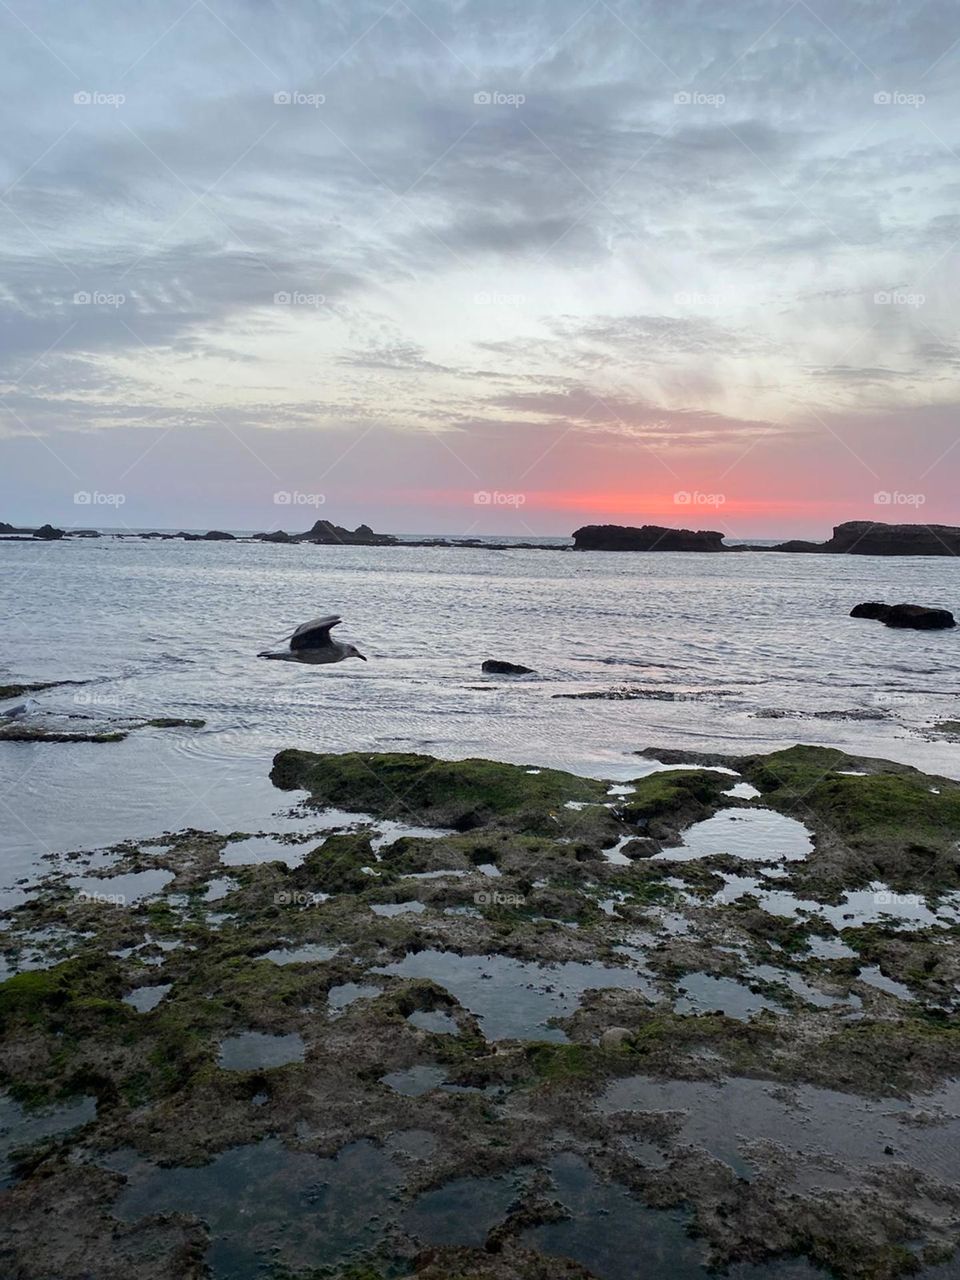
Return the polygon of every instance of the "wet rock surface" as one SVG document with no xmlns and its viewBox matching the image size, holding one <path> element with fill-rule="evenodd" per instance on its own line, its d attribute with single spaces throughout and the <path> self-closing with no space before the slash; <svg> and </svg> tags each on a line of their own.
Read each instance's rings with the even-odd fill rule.
<svg viewBox="0 0 960 1280">
<path fill-rule="evenodd" d="M 0 923 L 6 981 L 0 983 L 0 1126 L 8 1185 L 0 1194 L 0 1273 L 31 1279 L 115 1276 L 373 1280 L 700 1277 L 721 1266 L 736 1280 L 888 1280 L 901 1275 L 949 1276 L 960 1231 L 960 857 L 960 785 L 906 767 L 811 746 L 728 760 L 674 755 L 671 768 L 616 786 L 547 769 L 411 755 L 279 753 L 272 776 L 280 789 L 306 789 L 302 833 L 178 831 L 101 850 L 49 856 L 50 871 Z"/>
</svg>

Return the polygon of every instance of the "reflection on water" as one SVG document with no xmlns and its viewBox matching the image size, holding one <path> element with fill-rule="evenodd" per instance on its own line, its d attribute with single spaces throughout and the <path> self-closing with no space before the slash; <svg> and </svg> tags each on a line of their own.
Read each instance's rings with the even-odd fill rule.
<svg viewBox="0 0 960 1280">
<path fill-rule="evenodd" d="M 306 1046 L 298 1033 L 279 1035 L 248 1031 L 225 1038 L 221 1043 L 218 1056 L 218 1063 L 224 1070 L 247 1070 L 272 1068 L 303 1060 Z"/>
<path fill-rule="evenodd" d="M 515 1038 L 560 1041 L 568 1039 L 562 1029 L 546 1026 L 549 1019 L 568 1015 L 576 1009 L 584 992 L 590 989 L 617 988 L 641 990 L 655 1000 L 657 994 L 651 980 L 631 966 L 616 967 L 593 963 L 568 962 L 549 965 L 526 962 L 500 955 L 463 956 L 452 952 L 428 950 L 407 954 L 403 959 L 372 971 L 402 977 L 429 978 L 448 990 L 461 1005 L 479 1018 L 483 1033 L 488 1040 Z"/>
</svg>

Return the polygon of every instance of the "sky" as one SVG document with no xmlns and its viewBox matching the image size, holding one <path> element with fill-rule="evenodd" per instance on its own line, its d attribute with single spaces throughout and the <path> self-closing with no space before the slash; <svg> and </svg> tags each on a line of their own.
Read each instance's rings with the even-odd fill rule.
<svg viewBox="0 0 960 1280">
<path fill-rule="evenodd" d="M 5 0 L 0 5 L 0 83 L 5 139 L 0 175 L 0 521 L 81 526 L 305 530 L 318 518 L 394 532 L 547 535 L 602 521 L 719 529 L 729 537 L 824 536 L 842 519 L 960 523 L 960 355 L 956 319 L 960 233 L 960 10 L 952 0 L 381 0 L 145 0 L 144 4 Z"/>
</svg>

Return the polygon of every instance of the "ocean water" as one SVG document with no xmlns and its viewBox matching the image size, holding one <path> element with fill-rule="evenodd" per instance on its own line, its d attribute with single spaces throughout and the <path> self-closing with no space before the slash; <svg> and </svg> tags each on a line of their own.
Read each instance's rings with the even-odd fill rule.
<svg viewBox="0 0 960 1280">
<path fill-rule="evenodd" d="M 525 550 L 318 547 L 100 539 L 46 544 L 0 543 L 0 582 L 5 630 L 0 681 L 88 680 L 35 694 L 39 711 L 108 720 L 162 715 L 204 718 L 205 729 L 146 729 L 117 744 L 0 744 L 2 885 L 50 853 L 191 826 L 229 831 L 270 829 L 270 815 L 291 804 L 266 778 L 277 749 L 417 751 L 453 758 L 483 756 L 625 780 L 654 767 L 631 753 L 651 745 L 728 753 L 771 750 L 799 741 L 829 744 L 960 778 L 960 745 L 929 731 L 933 721 L 960 717 L 960 632 L 900 632 L 847 616 L 852 605 L 867 599 L 908 600 L 960 610 L 960 565 L 954 560 L 764 554 L 623 554 Z M 331 611 L 344 615 L 339 636 L 356 644 L 370 659 L 317 668 L 259 660 L 255 655 L 304 620 Z M 534 667 L 538 675 L 519 679 L 484 677 L 479 664 L 492 656 Z M 623 700 L 557 698 L 625 686 L 641 695 Z"/>
</svg>

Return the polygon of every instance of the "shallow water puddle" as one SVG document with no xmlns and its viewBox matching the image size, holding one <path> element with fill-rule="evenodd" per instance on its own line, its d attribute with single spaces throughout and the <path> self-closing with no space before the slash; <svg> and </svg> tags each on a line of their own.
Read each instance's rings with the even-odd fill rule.
<svg viewBox="0 0 960 1280">
<path fill-rule="evenodd" d="M 381 995 L 381 989 L 373 985 L 356 984 L 351 982 L 337 985 L 329 989 L 328 996 L 328 1003 L 331 1013 L 335 1015 L 359 999 L 375 997 Z"/>
<path fill-rule="evenodd" d="M 562 1153 L 551 1162 L 550 1171 L 560 1200 L 571 1216 L 562 1221 L 542 1224 L 525 1230 L 519 1239 L 524 1246 L 549 1254 L 571 1258 L 587 1268 L 601 1280 L 635 1280 L 639 1277 L 669 1276 L 678 1280 L 701 1280 L 706 1274 L 699 1245 L 685 1231 L 689 1215 L 680 1210 L 649 1209 L 617 1184 L 601 1182 L 585 1162 L 573 1153 Z"/>
<path fill-rule="evenodd" d="M 375 853 L 379 853 L 382 848 L 402 838 L 425 839 L 438 839 L 443 837 L 458 834 L 452 830 L 425 827 L 408 825 L 396 820 L 377 819 L 375 824 L 378 833 L 371 838 L 371 846 Z"/>
<path fill-rule="evenodd" d="M 419 1029 L 436 1034 L 447 1034 L 456 1035 L 460 1032 L 456 1020 L 449 1014 L 439 1010 L 429 1011 L 417 1010 L 408 1016 L 407 1020 L 409 1024 Z"/>
<path fill-rule="evenodd" d="M 447 1078 L 447 1068 L 422 1064 L 402 1071 L 389 1073 L 380 1078 L 381 1083 L 406 1096 L 418 1097 L 440 1086 Z"/>
<path fill-rule="evenodd" d="M 87 1124 L 96 1117 L 97 1108 L 96 1099 L 92 1097 L 83 1097 L 77 1100 L 30 1110 L 25 1109 L 6 1092 L 0 1092 L 0 1187 L 10 1186 L 14 1180 L 9 1158 L 11 1153 L 21 1148 L 27 1148 L 41 1141 Z"/>
<path fill-rule="evenodd" d="M 299 963 L 317 963 L 324 962 L 334 957 L 339 951 L 339 947 L 320 944 L 306 944 L 298 947 L 276 948 L 254 958 L 268 960 L 279 965 L 285 965 Z"/>
<path fill-rule="evenodd" d="M 267 1069 L 282 1066 L 292 1062 L 303 1061 L 305 1053 L 305 1044 L 298 1032 L 281 1035 L 251 1031 L 247 1031 L 225 1038 L 219 1046 L 218 1065 L 225 1070 L 240 1070 Z"/>
<path fill-rule="evenodd" d="M 122 1002 L 132 1007 L 140 1013 L 146 1013 L 152 1011 L 164 998 L 171 988 L 172 984 L 160 984 L 151 986 L 144 986 L 136 989 L 122 998 Z"/>
<path fill-rule="evenodd" d="M 209 881 L 203 898 L 203 902 L 212 902 L 220 900 L 239 887 L 238 881 L 228 877 L 219 877 Z"/>
<path fill-rule="evenodd" d="M 597 963 L 567 962 L 549 966 L 498 955 L 462 956 L 453 952 L 427 950 L 407 954 L 402 960 L 372 970 L 377 973 L 402 977 L 430 978 L 450 992 L 462 1006 L 478 1017 L 487 1040 L 512 1038 L 566 1041 L 564 1031 L 546 1025 L 550 1018 L 567 1016 L 576 1009 L 585 990 L 609 988 L 639 989 L 655 1000 L 658 994 L 648 978 L 631 967 L 618 968 Z"/>
<path fill-rule="evenodd" d="M 131 1222 L 151 1214 L 181 1212 L 202 1217 L 208 1223 L 212 1239 L 206 1259 L 216 1280 L 261 1280 L 269 1267 L 312 1268 L 336 1264 L 353 1252 L 376 1245 L 382 1232 L 381 1214 L 402 1180 L 392 1156 L 365 1140 L 348 1145 L 330 1160 L 288 1149 L 274 1138 L 257 1143 L 229 1149 L 201 1168 L 161 1168 L 137 1159 L 132 1153 L 118 1153 L 109 1164 L 127 1175 L 127 1184 L 112 1210 L 122 1221 Z"/>
<path fill-rule="evenodd" d="M 722 794 L 733 798 L 750 799 L 755 799 L 760 798 L 762 794 L 760 790 L 751 784 L 745 781 L 740 781 Z"/>
<path fill-rule="evenodd" d="M 764 1139 L 798 1153 L 829 1155 L 850 1164 L 849 1182 L 856 1182 L 862 1164 L 875 1163 L 889 1166 L 892 1160 L 907 1161 L 948 1183 L 954 1183 L 960 1173 L 960 1091 L 955 1084 L 909 1102 L 897 1099 L 874 1100 L 808 1085 L 785 1086 L 753 1079 L 728 1078 L 717 1084 L 701 1081 L 663 1080 L 638 1076 L 615 1081 L 607 1088 L 598 1105 L 601 1112 L 641 1111 L 686 1113 L 679 1133 L 669 1142 L 676 1147 L 694 1144 L 741 1173 L 745 1157 L 743 1144 Z M 910 1124 L 911 1115 L 919 1110 L 942 1114 L 942 1125 Z"/>
<path fill-rule="evenodd" d="M 868 966 L 860 969 L 857 976 L 859 980 L 873 987 L 903 1000 L 911 1001 L 915 999 L 914 995 L 906 985 L 890 978 L 883 974 L 878 966 Z"/>
<path fill-rule="evenodd" d="M 144 871 L 123 873 L 105 878 L 90 876 L 72 877 L 69 882 L 85 900 L 120 906 L 131 905 L 158 894 L 174 879 L 173 872 L 161 869 L 149 869 Z"/>
<path fill-rule="evenodd" d="M 788 970 L 765 964 L 758 964 L 749 967 L 748 976 L 768 982 L 783 984 L 803 1001 L 817 1008 L 829 1008 L 839 1004 L 848 1004 L 859 1009 L 862 1003 L 857 995 L 832 996 L 822 991 L 808 982 L 799 974 Z"/>
<path fill-rule="evenodd" d="M 402 1216 L 401 1225 L 427 1244 L 478 1247 L 483 1245 L 489 1232 L 505 1218 L 522 1185 L 521 1176 L 528 1171 L 521 1169 L 510 1175 L 482 1178 L 460 1178 L 421 1195 Z"/>
<path fill-rule="evenodd" d="M 784 1013 L 783 1007 L 760 994 L 751 991 L 747 986 L 733 978 L 711 975 L 704 972 L 695 972 L 683 975 L 678 981 L 678 988 L 681 993 L 674 1003 L 674 1011 L 679 1014 L 718 1012 L 744 1022 L 763 1009 Z"/>
<path fill-rule="evenodd" d="M 718 903 L 729 903 L 749 895 L 757 898 L 759 905 L 768 913 L 791 919 L 818 915 L 839 931 L 887 921 L 909 930 L 931 926 L 946 927 L 960 922 L 960 894 L 955 892 L 943 896 L 934 911 L 930 909 L 920 894 L 896 894 L 877 881 L 863 890 L 847 890 L 839 904 L 831 904 L 800 898 L 786 890 L 774 888 L 753 877 L 721 873 L 725 886 L 715 894 L 712 901 Z"/>
<path fill-rule="evenodd" d="M 372 904 L 371 909 L 374 914 L 384 917 L 392 917 L 407 914 L 419 914 L 425 911 L 425 905 L 416 899 L 395 903 Z"/>
<path fill-rule="evenodd" d="M 681 845 L 665 849 L 654 855 L 654 860 L 686 861 L 716 855 L 728 855 L 751 861 L 791 861 L 805 859 L 813 849 L 811 833 L 804 825 L 794 819 L 767 809 L 724 809 L 684 831 Z"/>
</svg>

